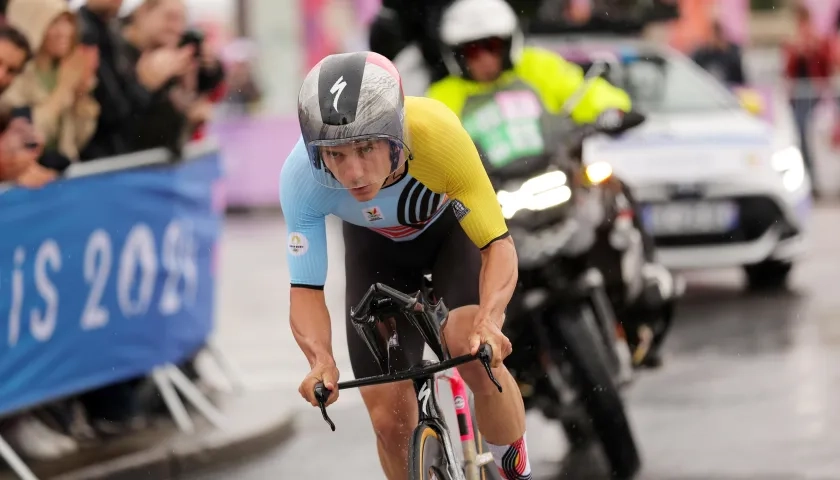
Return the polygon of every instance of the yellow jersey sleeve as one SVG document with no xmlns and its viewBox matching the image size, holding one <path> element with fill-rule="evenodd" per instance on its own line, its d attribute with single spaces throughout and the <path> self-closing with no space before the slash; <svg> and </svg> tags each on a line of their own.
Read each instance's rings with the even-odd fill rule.
<svg viewBox="0 0 840 480">
<path fill-rule="evenodd" d="M 454 211 L 463 229 L 476 246 L 484 248 L 494 241 L 507 236 L 508 230 L 495 192 L 472 140 L 461 124 L 457 116 L 444 104 L 436 100 L 418 97 L 406 97 L 406 121 L 408 125 L 410 147 L 415 158 L 409 163 L 409 173 L 434 192 L 447 194 L 453 204 Z"/>
</svg>

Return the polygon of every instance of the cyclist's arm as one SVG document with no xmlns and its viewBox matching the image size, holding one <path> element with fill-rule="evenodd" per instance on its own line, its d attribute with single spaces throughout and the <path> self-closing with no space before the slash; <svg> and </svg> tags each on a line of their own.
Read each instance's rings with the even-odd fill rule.
<svg viewBox="0 0 840 480">
<path fill-rule="evenodd" d="M 419 133 L 418 143 L 422 144 L 424 158 L 434 159 L 434 161 L 412 171 L 433 190 L 445 192 L 450 198 L 461 226 L 474 244 L 481 249 L 482 265 L 479 282 L 480 300 L 478 320 L 489 318 L 499 322 L 503 319 L 503 313 L 513 293 L 517 280 L 518 266 L 514 243 L 510 236 L 494 190 L 471 138 L 461 125 L 459 119 L 440 102 L 425 100 L 429 107 L 429 119 Z M 441 182 L 440 191 L 434 180 Z M 437 173 L 425 170 L 435 169 Z"/>
<path fill-rule="evenodd" d="M 331 337 L 331 324 L 323 291 L 327 270 L 327 259 L 325 215 L 318 189 L 311 180 L 307 154 L 303 144 L 300 140 L 286 161 L 281 171 L 280 192 L 281 207 L 287 224 L 286 247 L 291 285 L 290 300 L 290 326 L 296 341 L 312 367 L 317 364 L 333 364 Z"/>
<path fill-rule="evenodd" d="M 551 96 L 554 109 L 560 109 L 571 97 L 578 98 L 582 88 L 587 89 L 571 112 L 572 119 L 578 123 L 593 123 L 601 113 L 608 109 L 619 109 L 628 112 L 632 106 L 630 96 L 623 90 L 610 84 L 606 79 L 600 77 L 592 81 L 584 88 L 585 78 L 583 68 L 550 52 L 538 52 L 538 61 L 534 63 L 542 73 L 538 75 L 541 90 L 545 90 L 553 92 Z M 554 72 L 553 75 L 546 72 Z"/>
</svg>

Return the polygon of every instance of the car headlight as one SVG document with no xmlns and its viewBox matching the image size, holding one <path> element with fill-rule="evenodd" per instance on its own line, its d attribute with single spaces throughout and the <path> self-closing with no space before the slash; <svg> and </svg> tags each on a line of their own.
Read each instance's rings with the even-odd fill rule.
<svg viewBox="0 0 840 480">
<path fill-rule="evenodd" d="M 519 211 L 525 209 L 534 211 L 547 209 L 561 204 L 571 199 L 571 190 L 567 185 L 567 175 L 561 171 L 552 171 L 532 178 L 523 183 L 518 190 L 512 192 L 501 190 L 497 192 L 497 197 L 502 209 L 503 216 L 507 219 L 511 218 Z"/>
<path fill-rule="evenodd" d="M 593 185 L 597 185 L 608 179 L 613 174 L 613 170 L 610 164 L 603 161 L 595 162 L 589 165 L 585 169 L 585 176 L 589 183 Z"/>
<path fill-rule="evenodd" d="M 793 192 L 801 187 L 805 178 L 805 167 L 801 151 L 796 146 L 790 146 L 774 153 L 771 160 L 772 168 L 782 175 L 783 186 L 789 191 Z"/>
</svg>

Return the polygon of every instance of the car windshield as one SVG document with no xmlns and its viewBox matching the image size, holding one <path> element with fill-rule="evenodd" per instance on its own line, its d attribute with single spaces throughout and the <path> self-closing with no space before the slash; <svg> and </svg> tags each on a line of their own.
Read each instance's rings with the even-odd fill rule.
<svg viewBox="0 0 840 480">
<path fill-rule="evenodd" d="M 676 113 L 706 111 L 733 108 L 738 108 L 737 100 L 723 87 L 715 83 L 715 79 L 690 62 L 676 61 L 669 61 L 659 56 L 641 56 L 623 59 L 621 71 L 610 71 L 604 75 L 612 83 L 626 90 L 639 110 L 649 112 Z M 591 66 L 591 62 L 576 62 L 586 70 Z"/>
</svg>

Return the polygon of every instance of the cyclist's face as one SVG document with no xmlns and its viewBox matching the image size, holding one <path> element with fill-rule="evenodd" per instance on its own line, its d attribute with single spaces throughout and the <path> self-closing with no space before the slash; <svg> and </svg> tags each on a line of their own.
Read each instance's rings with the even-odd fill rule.
<svg viewBox="0 0 840 480">
<path fill-rule="evenodd" d="M 345 145 L 321 147 L 321 156 L 326 166 L 339 182 L 360 202 L 367 201 L 373 199 L 379 191 L 384 180 L 391 174 L 390 143 L 386 140 L 366 140 Z"/>
<path fill-rule="evenodd" d="M 474 42 L 464 45 L 460 48 L 460 52 L 464 57 L 467 68 L 472 78 L 479 82 L 490 82 L 496 80 L 502 72 L 503 68 L 504 43 L 501 39 L 495 38 L 490 38 Z"/>
</svg>

